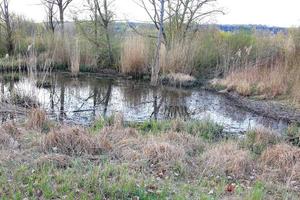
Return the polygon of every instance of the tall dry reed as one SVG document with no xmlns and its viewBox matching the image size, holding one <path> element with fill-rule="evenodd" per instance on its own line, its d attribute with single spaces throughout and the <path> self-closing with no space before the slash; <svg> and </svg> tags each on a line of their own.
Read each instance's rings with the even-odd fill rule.
<svg viewBox="0 0 300 200">
<path fill-rule="evenodd" d="M 148 41 L 144 38 L 140 36 L 128 36 L 123 43 L 121 53 L 121 63 L 120 70 L 122 73 L 129 74 L 143 74 L 147 72 L 149 68 L 150 64 L 150 60 L 149 56 L 150 50 L 150 45 Z"/>
<path fill-rule="evenodd" d="M 70 54 L 71 72 L 73 76 L 77 76 L 80 70 L 80 52 L 79 39 L 77 38 L 73 39 L 75 40 L 75 44 L 73 44 L 73 48 L 69 50 L 72 52 Z"/>
<path fill-rule="evenodd" d="M 177 73 L 190 74 L 193 70 L 196 62 L 197 54 L 197 46 L 194 40 L 183 40 L 181 41 L 172 41 L 169 47 L 167 49 L 166 47 L 162 48 L 161 53 L 161 70 L 163 74 L 173 73 Z"/>
</svg>

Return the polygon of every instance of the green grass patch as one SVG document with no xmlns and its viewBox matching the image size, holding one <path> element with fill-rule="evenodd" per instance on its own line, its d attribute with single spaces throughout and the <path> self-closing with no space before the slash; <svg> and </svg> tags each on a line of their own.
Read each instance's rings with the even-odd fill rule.
<svg viewBox="0 0 300 200">
<path fill-rule="evenodd" d="M 143 133 L 143 134 L 148 133 L 152 133 L 157 134 L 169 131 L 182 132 L 186 132 L 192 135 L 200 137 L 208 141 L 216 141 L 221 138 L 222 138 L 223 134 L 224 127 L 210 120 L 204 120 L 200 121 L 194 120 L 190 121 L 172 120 L 165 120 L 161 121 L 149 120 L 151 121 L 146 121 L 142 123 L 129 123 L 129 126 L 135 128 Z"/>
</svg>

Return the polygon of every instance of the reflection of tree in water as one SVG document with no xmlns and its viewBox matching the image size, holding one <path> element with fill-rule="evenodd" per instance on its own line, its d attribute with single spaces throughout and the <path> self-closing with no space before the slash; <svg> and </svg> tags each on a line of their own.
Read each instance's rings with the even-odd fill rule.
<svg viewBox="0 0 300 200">
<path fill-rule="evenodd" d="M 180 90 L 162 88 L 159 90 L 160 94 L 159 96 L 158 93 L 157 89 L 154 89 L 153 96 L 154 101 L 153 106 L 153 110 L 154 110 L 151 116 L 152 118 L 157 119 L 157 116 L 160 110 L 162 111 L 164 118 L 168 119 L 181 118 L 186 119 L 190 118 L 191 112 L 190 112 L 187 104 L 186 103 L 186 98 L 190 97 L 192 93 L 189 91 L 184 91 Z"/>
<path fill-rule="evenodd" d="M 144 86 L 136 84 L 133 82 L 129 82 L 122 85 L 125 87 L 121 87 L 121 92 L 123 93 L 124 101 L 129 106 L 137 106 L 148 102 L 144 102 L 147 98 L 149 96 L 149 92 L 150 90 Z"/>
<path fill-rule="evenodd" d="M 95 79 L 86 80 L 76 79 L 72 79 L 72 81 L 62 79 L 61 78 L 59 82 L 60 88 L 60 120 L 63 120 L 67 115 L 65 109 L 65 96 L 69 94 L 65 94 L 65 89 L 66 87 L 70 87 L 70 88 L 75 86 L 76 89 L 81 89 L 81 85 L 85 86 L 88 85 L 89 87 L 88 96 L 83 96 L 79 95 L 75 97 L 80 103 L 76 109 L 77 110 L 73 110 L 70 112 L 77 113 L 92 112 L 92 116 L 94 120 L 96 117 L 96 110 L 99 106 L 103 106 L 103 113 L 104 117 L 106 115 L 109 102 L 111 96 L 113 80 L 100 80 L 93 78 Z M 89 105 L 89 103 L 92 99 L 92 106 Z M 56 90 L 52 88 L 53 93 Z M 90 106 L 87 109 L 86 105 Z"/>
<path fill-rule="evenodd" d="M 103 82 L 99 88 L 99 81 L 96 81 L 92 83 L 93 93 L 92 92 L 93 100 L 93 113 L 94 119 L 96 116 L 96 108 L 98 105 L 102 105 L 103 107 L 103 116 L 106 116 L 109 102 L 111 96 L 113 80 L 106 80 Z"/>
<path fill-rule="evenodd" d="M 59 120 L 62 121 L 64 121 L 62 120 L 66 117 L 65 108 L 65 83 L 62 79 L 61 83 L 60 94 L 60 107 Z"/>
</svg>

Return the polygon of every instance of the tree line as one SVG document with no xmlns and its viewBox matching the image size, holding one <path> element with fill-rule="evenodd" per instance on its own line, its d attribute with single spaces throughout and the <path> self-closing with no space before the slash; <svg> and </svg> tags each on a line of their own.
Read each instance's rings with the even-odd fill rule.
<svg viewBox="0 0 300 200">
<path fill-rule="evenodd" d="M 192 37 L 197 31 L 200 23 L 214 14 L 223 14 L 223 11 L 215 6 L 216 0 L 137 0 L 136 2 L 145 12 L 157 31 L 157 35 L 145 35 L 132 27 L 137 33 L 147 37 L 157 38 L 156 50 L 152 65 L 152 83 L 154 86 L 157 82 L 158 74 L 160 70 L 159 61 L 159 52 L 162 44 L 167 48 L 172 48 L 172 41 L 177 40 L 183 40 L 188 37 Z M 87 31 L 83 28 L 80 29 L 85 38 L 96 47 L 105 46 L 107 50 L 108 65 L 112 66 L 115 60 L 112 47 L 111 28 L 116 14 L 113 10 L 113 5 L 118 3 L 114 0 L 84 0 L 80 10 L 78 7 L 78 12 L 84 12 L 90 18 L 85 20 L 93 24 L 92 31 Z M 76 4 L 74 0 L 41 0 L 41 4 L 44 8 L 46 16 L 45 24 L 45 28 L 53 33 L 59 32 L 63 38 L 65 35 L 65 18 L 66 12 L 72 4 Z M 14 36 L 15 28 L 12 23 L 12 14 L 10 11 L 9 0 L 2 0 L 0 4 L 0 12 L 1 26 L 4 30 L 5 43 L 7 54 L 13 56 L 15 47 L 14 40 Z M 77 14 L 74 14 L 73 20 L 79 23 L 79 28 L 82 20 L 79 20 Z M 100 37 L 105 38 L 100 40 Z M 100 29 L 104 31 L 99 32 Z"/>
</svg>

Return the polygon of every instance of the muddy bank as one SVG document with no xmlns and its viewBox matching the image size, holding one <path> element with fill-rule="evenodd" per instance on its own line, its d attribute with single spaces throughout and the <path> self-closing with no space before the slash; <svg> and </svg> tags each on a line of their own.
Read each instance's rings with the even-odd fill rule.
<svg viewBox="0 0 300 200">
<path fill-rule="evenodd" d="M 234 105 L 240 108 L 258 115 L 276 120 L 281 120 L 285 121 L 289 123 L 300 123 L 300 109 L 289 106 L 282 103 L 270 100 L 259 100 L 251 99 L 247 97 L 243 97 L 236 92 L 230 91 L 220 91 L 216 89 L 210 85 L 208 80 L 202 80 L 196 79 L 192 81 L 187 81 L 182 83 L 174 82 L 169 79 L 165 78 L 161 80 L 161 85 L 167 86 L 185 89 L 199 89 L 199 88 L 225 96 L 228 99 L 233 102 Z"/>
<path fill-rule="evenodd" d="M 289 123 L 300 123 L 300 109 L 290 107 L 281 103 L 269 100 L 258 100 L 250 99 L 246 97 L 244 97 L 235 92 L 219 91 L 209 88 L 204 88 L 207 90 L 214 91 L 225 96 L 225 97 L 231 101 L 238 107 L 262 116 L 276 120 L 281 120 L 285 121 Z"/>
</svg>

